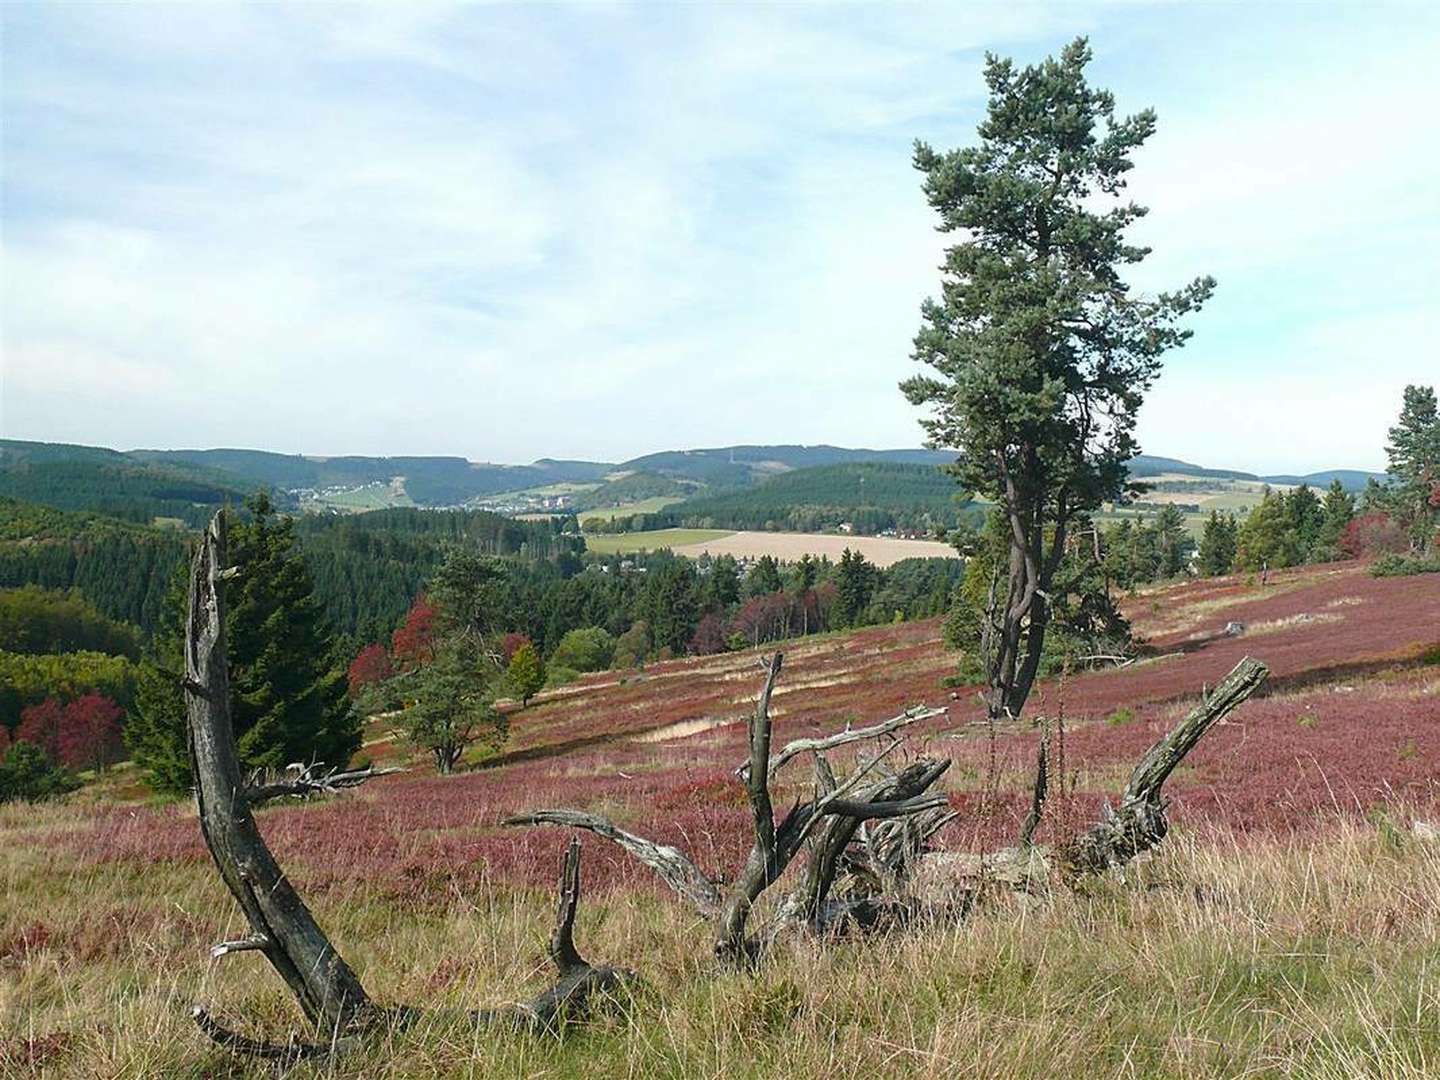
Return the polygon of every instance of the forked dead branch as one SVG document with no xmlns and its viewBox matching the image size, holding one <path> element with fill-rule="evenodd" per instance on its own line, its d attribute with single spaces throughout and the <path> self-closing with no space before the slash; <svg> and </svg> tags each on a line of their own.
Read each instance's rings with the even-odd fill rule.
<svg viewBox="0 0 1440 1080">
<path fill-rule="evenodd" d="M 896 823 L 924 813 L 932 827 L 904 833 L 923 839 L 933 835 L 947 812 L 945 795 L 926 792 L 950 765 L 949 759 L 918 761 L 896 774 L 883 771 L 883 762 L 902 742 L 897 732 L 918 722 L 945 714 L 944 710 L 916 709 L 874 726 L 791 743 L 771 758 L 773 727 L 769 706 L 784 658 L 779 652 L 760 662 L 765 674 L 757 705 L 748 722 L 748 759 L 736 770 L 745 787 L 752 815 L 753 843 L 747 859 L 729 883 L 711 878 L 686 854 L 623 831 L 604 818 L 572 810 L 543 809 L 505 819 L 507 825 L 552 824 L 587 829 L 611 840 L 651 868 L 715 925 L 715 955 L 730 961 L 753 961 L 787 922 L 819 927 L 836 923 L 836 913 L 828 897 L 860 824 L 874 820 Z M 758 935 L 749 930 L 749 918 L 756 902 L 808 845 L 811 857 L 802 887 L 780 905 L 776 918 Z M 814 755 L 815 783 L 809 800 L 798 799 L 777 823 L 770 784 L 781 766 L 806 751 Z M 887 740 L 879 750 L 858 762 L 854 772 L 842 782 L 837 781 L 824 752 L 835 747 L 875 739 Z"/>
<path fill-rule="evenodd" d="M 420 1014 L 413 1006 L 378 1006 L 319 926 L 275 860 L 258 829 L 251 807 L 264 799 L 356 784 L 365 773 L 313 775 L 254 788 L 243 780 L 237 757 L 230 712 L 224 633 L 225 517 L 221 510 L 206 530 L 192 564 L 185 643 L 185 691 L 191 758 L 202 833 L 220 873 L 252 928 L 248 937 L 218 944 L 211 952 L 217 959 L 241 952 L 260 951 L 289 987 L 322 1040 L 313 1042 L 268 1043 L 251 1039 L 220 1024 L 200 1005 L 192 1010 L 197 1026 L 219 1044 L 244 1055 L 287 1061 L 341 1052 L 356 1047 L 371 1032 L 407 1025 Z M 529 1002 L 466 1014 L 478 1025 L 544 1030 L 585 1012 L 595 996 L 613 994 L 635 978 L 628 970 L 586 963 L 574 947 L 573 928 L 580 897 L 580 846 L 572 842 L 565 856 L 561 873 L 559 909 L 549 951 L 558 973 L 556 984 Z"/>
</svg>

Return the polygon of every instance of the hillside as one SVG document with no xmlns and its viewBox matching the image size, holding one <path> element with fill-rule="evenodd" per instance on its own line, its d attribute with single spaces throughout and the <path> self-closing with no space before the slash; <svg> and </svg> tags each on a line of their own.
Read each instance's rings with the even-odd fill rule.
<svg viewBox="0 0 1440 1080">
<path fill-rule="evenodd" d="M 360 633 L 371 639 L 384 639 L 443 560 L 447 547 L 461 544 L 486 554 L 535 561 L 553 560 L 580 550 L 581 541 L 560 534 L 557 522 L 525 522 L 482 511 L 429 511 L 393 509 L 355 515 L 305 515 L 295 518 L 295 533 L 300 551 L 315 582 L 317 596 L 335 629 L 344 634 Z M 58 589 L 78 588 L 104 615 L 139 626 L 147 635 L 158 628 L 165 596 L 190 549 L 192 533 L 176 528 L 149 527 L 97 513 L 64 511 L 0 496 L 0 588 L 29 585 Z"/>
<path fill-rule="evenodd" d="M 1409 823 L 1440 811 L 1440 669 L 1434 666 L 1439 579 L 1377 580 L 1348 565 L 1280 572 L 1264 590 L 1240 578 L 1179 585 L 1137 597 L 1128 608 L 1159 654 L 1146 662 L 1041 685 L 1037 710 L 1065 717 L 1059 774 L 1038 837 L 1048 843 L 1094 819 L 1142 752 L 1243 654 L 1263 658 L 1275 672 L 1269 687 L 1209 733 L 1167 786 L 1174 828 L 1155 854 L 1084 890 L 997 900 L 931 926 L 816 945 L 800 939 L 743 973 L 715 971 L 703 922 L 647 869 L 601 838 L 584 836 L 584 899 L 576 939 L 589 956 L 641 970 L 643 995 L 565 1040 L 487 1031 L 480 1059 L 473 1022 L 440 1020 L 376 1045 L 356 1067 L 373 1076 L 445 1075 L 482 1061 L 486 1075 L 627 1076 L 832 1075 L 881 1076 L 963 1075 L 978 1060 L 990 1076 L 1428 1076 L 1425 1067 L 1365 1068 L 1339 1040 L 1376 1037 L 1405 1062 L 1433 1060 L 1437 1031 L 1413 1009 L 1438 940 L 1434 912 L 1440 864 Z M 365 755 L 412 768 L 335 799 L 265 809 L 262 829 L 283 868 L 340 950 L 363 958 L 365 976 L 391 999 L 462 1011 L 527 995 L 551 976 L 540 972 L 564 830 L 502 827 L 505 815 L 548 805 L 602 813 L 622 828 L 690 853 L 706 875 L 733 870 L 745 856 L 751 813 L 735 775 L 758 685 L 753 651 L 592 676 L 510 715 L 511 739 L 502 756 L 459 776 L 437 777 L 393 742 L 386 719 L 373 722 Z M 206 951 L 237 928 L 191 811 L 136 800 L 122 770 L 90 799 L 0 811 L 0 869 L 13 894 L 0 915 L 0 944 L 24 973 L 14 997 L 47 1043 L 22 1044 L 67 1075 L 237 1074 L 233 1060 L 197 1035 L 182 1003 L 204 1000 L 279 1038 L 293 1022 L 271 980 L 257 985 L 239 960 L 217 967 Z M 955 759 L 942 783 L 957 817 L 937 839 L 943 853 L 979 852 L 1013 841 L 1027 805 L 1038 734 L 1027 722 L 988 735 L 969 687 L 946 692 L 938 681 L 952 667 L 933 622 L 914 622 L 793 644 L 773 700 L 777 743 L 883 719 L 921 701 L 950 709 L 919 736 L 927 751 Z M 91 1021 L 122 991 L 139 1039 L 120 1039 Z M 777 807 L 807 791 L 810 771 L 795 761 L 776 781 Z M 1197 990 L 1200 1007 L 1155 992 L 1178 981 Z M 1231 619 L 1247 624 L 1242 638 L 1220 632 Z"/>
<path fill-rule="evenodd" d="M 845 526 L 857 534 L 870 535 L 896 530 L 929 534 L 939 528 L 952 528 L 975 511 L 969 510 L 953 478 L 935 466 L 888 461 L 865 461 L 801 468 L 773 475 L 743 490 L 697 497 L 645 517 L 645 528 L 674 528 L 825 532 Z"/>
<path fill-rule="evenodd" d="M 955 459 L 952 452 L 918 449 L 872 450 L 821 445 L 747 445 L 654 453 L 619 464 L 545 458 L 528 465 L 478 463 L 447 456 L 307 456 L 246 449 L 118 450 L 70 444 L 0 440 L 0 493 L 65 509 L 98 511 L 144 524 L 165 518 L 198 527 L 218 505 L 239 503 L 255 489 L 266 489 L 282 508 L 350 513 L 389 507 L 479 507 L 509 514 L 591 512 L 612 518 L 671 510 L 670 524 L 710 521 L 723 528 L 826 529 L 850 520 L 867 531 L 928 528 L 931 523 L 955 521 L 954 490 L 934 469 Z M 1327 470 L 1300 476 L 1269 476 L 1209 468 L 1170 458 L 1142 454 L 1131 465 L 1134 478 L 1213 482 L 1212 496 L 1223 496 L 1244 485 L 1306 483 L 1323 488 L 1333 478 L 1358 491 L 1373 474 L 1355 470 Z M 871 490 L 861 491 L 859 466 L 893 471 L 871 473 Z M 787 485 L 773 486 L 790 474 L 804 474 Z M 753 501 L 738 493 L 758 492 Z"/>
</svg>

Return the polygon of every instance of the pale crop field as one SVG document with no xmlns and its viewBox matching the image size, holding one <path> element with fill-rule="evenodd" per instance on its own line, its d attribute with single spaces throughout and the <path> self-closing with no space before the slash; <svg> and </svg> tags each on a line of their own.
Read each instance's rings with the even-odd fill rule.
<svg viewBox="0 0 1440 1080">
<path fill-rule="evenodd" d="M 943 542 L 866 536 L 738 531 L 719 537 L 673 547 L 677 554 L 697 557 L 708 552 L 712 556 L 727 554 L 740 558 L 769 555 L 782 561 L 794 561 L 807 554 L 838 560 L 845 550 L 858 551 L 870 562 L 881 567 L 888 567 L 902 560 L 913 558 L 957 558 L 954 548 Z"/>
</svg>

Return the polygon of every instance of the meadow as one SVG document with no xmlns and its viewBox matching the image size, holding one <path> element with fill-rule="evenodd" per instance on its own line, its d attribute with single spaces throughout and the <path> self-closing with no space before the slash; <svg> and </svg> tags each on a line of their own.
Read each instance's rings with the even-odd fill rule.
<svg viewBox="0 0 1440 1080">
<path fill-rule="evenodd" d="M 628 554 L 646 551 L 657 551 L 663 548 L 675 549 L 698 544 L 708 544 L 732 534 L 726 530 L 674 528 L 609 534 L 585 534 L 587 550 L 601 555 Z"/>
<path fill-rule="evenodd" d="M 1440 1062 L 1440 844 L 1417 836 L 1411 823 L 1440 819 L 1440 578 L 1372 579 L 1362 565 L 1342 564 L 1276 572 L 1265 587 L 1240 576 L 1149 589 L 1125 601 L 1150 654 L 1138 663 L 1044 682 L 1023 721 L 990 734 L 973 688 L 941 686 L 952 665 L 932 620 L 809 639 L 791 646 L 772 710 L 779 740 L 881 719 L 920 702 L 949 708 L 914 738 L 907 754 L 940 753 L 956 760 L 944 782 L 959 817 L 939 838 L 945 848 L 982 852 L 1013 841 L 1026 805 L 1040 715 L 1057 727 L 1055 785 L 1040 839 L 1057 840 L 1092 819 L 1146 747 L 1245 654 L 1271 665 L 1270 686 L 1207 736 L 1167 785 L 1175 828 L 1156 854 L 1119 876 L 1043 900 L 1012 896 L 959 921 L 863 940 L 788 943 L 754 974 L 716 971 L 704 927 L 644 868 L 587 834 L 579 946 L 590 959 L 634 966 L 644 979 L 633 1000 L 560 1038 L 516 1035 L 441 1021 L 382 1040 L 366 1058 L 303 1068 L 294 1075 L 455 1076 L 1432 1076 Z M 364 753 L 413 768 L 340 797 L 261 812 L 267 841 L 336 943 L 379 999 L 471 1008 L 528 996 L 545 983 L 544 956 L 563 832 L 499 827 L 504 815 L 545 805 L 592 809 L 643 835 L 685 848 L 712 874 L 743 856 L 749 812 L 732 771 L 743 756 L 744 722 L 758 686 L 757 653 L 743 652 L 589 676 L 511 715 L 511 740 L 501 757 L 449 779 L 427 774 L 374 720 Z M 243 931 L 243 922 L 210 864 L 190 805 L 149 803 L 123 769 L 64 804 L 0 808 L 0 1072 L 65 1076 L 267 1075 L 208 1044 L 188 1022 L 188 1004 L 201 999 L 246 1029 L 281 1038 L 299 1019 L 280 983 L 258 957 L 207 960 L 210 944 Z M 780 788 L 798 794 L 807 770 L 798 762 Z"/>
</svg>

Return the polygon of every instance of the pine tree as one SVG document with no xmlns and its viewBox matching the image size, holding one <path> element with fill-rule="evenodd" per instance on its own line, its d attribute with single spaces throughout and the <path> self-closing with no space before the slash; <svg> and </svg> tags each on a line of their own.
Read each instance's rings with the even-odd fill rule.
<svg viewBox="0 0 1440 1080">
<path fill-rule="evenodd" d="M 1238 529 L 1235 565 L 1240 569 L 1249 571 L 1272 570 L 1295 565 L 1297 546 L 1292 532 L 1284 494 L 1266 488 L 1260 503 L 1252 508 Z"/>
<path fill-rule="evenodd" d="M 1320 500 L 1308 485 L 1301 483 L 1285 497 L 1285 513 L 1290 540 L 1290 558 L 1293 565 L 1311 561 L 1313 550 L 1318 543 L 1324 520 L 1324 510 Z"/>
<path fill-rule="evenodd" d="M 1164 578 L 1173 577 L 1184 571 L 1190 554 L 1194 549 L 1194 543 L 1186 526 L 1184 516 L 1176 506 L 1167 503 L 1162 506 L 1154 524 L 1157 553 L 1157 577 Z"/>
<path fill-rule="evenodd" d="M 867 562 L 860 552 L 846 548 L 842 553 L 837 573 L 837 616 L 841 625 L 850 626 L 857 625 L 870 601 L 875 586 L 875 567 Z"/>
<path fill-rule="evenodd" d="M 1340 544 L 1341 538 L 1356 514 L 1355 500 L 1338 479 L 1333 480 L 1324 498 L 1322 509 L 1322 521 L 1318 531 L 1316 549 L 1312 557 L 1322 561 L 1329 561 L 1342 558 L 1344 554 Z"/>
<path fill-rule="evenodd" d="M 337 663 L 332 635 L 315 596 L 308 569 L 295 550 L 291 519 L 275 517 L 268 497 L 262 493 L 247 501 L 252 517 L 231 529 L 230 557 L 241 573 L 227 589 L 227 639 L 233 714 L 240 760 L 249 767 L 282 768 L 292 762 L 324 762 L 342 768 L 360 745 L 360 719 L 348 705 L 344 669 Z"/>
<path fill-rule="evenodd" d="M 488 653 L 473 635 L 453 634 L 442 637 L 432 659 L 411 676 L 413 698 L 399 720 L 410 742 L 432 754 L 438 772 L 445 774 L 452 772 L 469 745 L 488 739 L 491 749 L 498 748 L 506 733 L 505 717 L 494 708 L 498 671 L 494 656 Z"/>
<path fill-rule="evenodd" d="M 1213 577 L 1227 574 L 1236 560 L 1237 526 L 1233 515 L 1222 515 L 1217 511 L 1212 511 L 1205 524 L 1198 552 L 1199 571 L 1205 576 Z"/>
<path fill-rule="evenodd" d="M 1440 523 L 1440 413 L 1434 388 L 1410 384 L 1404 389 L 1402 409 L 1397 424 L 1389 429 L 1389 442 L 1386 447 L 1391 481 L 1386 490 L 1384 502 L 1409 537 L 1412 552 L 1424 554 L 1434 542 Z"/>
<path fill-rule="evenodd" d="M 158 617 L 159 624 L 149 652 L 139 665 L 136 682 L 135 708 L 125 727 L 124 738 L 133 759 L 145 773 L 150 787 L 159 792 L 179 794 L 189 790 L 191 780 L 185 709 L 181 687 L 183 670 L 182 639 L 186 601 L 187 569 L 182 562 L 172 573 Z"/>
<path fill-rule="evenodd" d="M 765 596 L 781 590 L 782 585 L 777 562 L 772 556 L 762 555 L 751 568 L 745 579 L 745 596 L 750 597 Z"/>
<path fill-rule="evenodd" d="M 913 357 L 932 369 L 901 384 L 908 399 L 929 412 L 923 423 L 932 445 L 961 451 L 952 470 L 963 487 L 994 502 L 1007 515 L 1011 550 L 1002 592 L 987 704 L 992 717 L 1020 714 L 1038 671 L 1050 616 L 1048 596 L 1073 529 L 1126 488 L 1126 462 L 1139 450 L 1133 434 L 1143 396 L 1161 369 L 1160 355 L 1189 338 L 1179 321 L 1209 298 L 1214 280 L 1200 277 L 1176 293 L 1134 295 L 1122 275 L 1150 251 L 1127 241 L 1126 232 L 1146 210 L 1121 198 L 1132 155 L 1156 130 L 1153 111 L 1117 118 L 1113 94 L 1087 83 L 1090 48 L 1082 37 L 1042 64 L 1018 69 L 1008 60 L 987 56 L 988 110 L 976 145 L 944 154 L 918 143 L 913 157 L 942 230 L 961 238 L 946 253 L 942 293 L 924 304 Z"/>
</svg>

